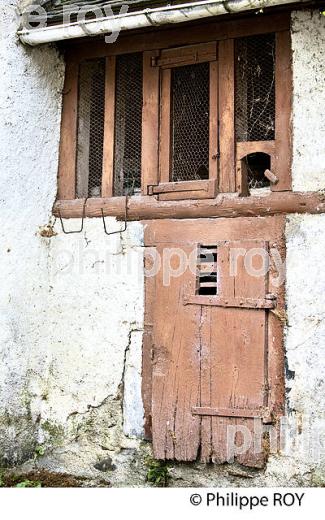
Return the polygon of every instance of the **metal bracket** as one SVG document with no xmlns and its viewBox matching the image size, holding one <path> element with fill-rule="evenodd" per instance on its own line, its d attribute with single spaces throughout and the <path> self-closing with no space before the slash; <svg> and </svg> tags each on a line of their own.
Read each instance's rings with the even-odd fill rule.
<svg viewBox="0 0 325 520">
<path fill-rule="evenodd" d="M 128 201 L 128 197 L 126 194 L 125 199 L 125 207 L 124 224 L 124 228 L 122 229 L 110 232 L 107 231 L 106 225 L 103 208 L 101 208 L 101 211 L 104 229 L 105 234 L 109 236 L 114 234 L 121 233 L 125 232 L 127 229 L 127 219 Z"/>
<path fill-rule="evenodd" d="M 89 198 L 85 198 L 84 202 L 83 207 L 82 221 L 80 230 L 76 230 L 68 231 L 65 230 L 61 214 L 60 209 L 58 209 L 58 214 L 60 219 L 62 230 L 64 234 L 72 234 L 81 233 L 83 230 L 85 215 L 86 206 L 87 200 Z"/>
</svg>

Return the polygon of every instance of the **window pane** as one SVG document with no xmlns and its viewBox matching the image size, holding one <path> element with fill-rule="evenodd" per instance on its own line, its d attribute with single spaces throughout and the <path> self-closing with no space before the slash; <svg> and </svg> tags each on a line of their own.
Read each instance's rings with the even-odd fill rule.
<svg viewBox="0 0 325 520">
<path fill-rule="evenodd" d="M 121 195 L 139 193 L 141 188 L 141 149 L 142 127 L 142 54 L 138 53 L 118 56 L 116 66 L 115 133 L 114 166 L 114 195 Z"/>
<path fill-rule="evenodd" d="M 105 59 L 87 61 L 81 64 L 79 70 L 79 85 L 78 118 L 77 153 L 77 197 L 97 197 L 101 195 L 101 188 L 103 157 L 104 112 L 105 94 Z"/>
<path fill-rule="evenodd" d="M 235 106 L 236 126 L 236 135 L 237 141 L 250 141 L 273 140 L 275 132 L 275 38 L 274 34 L 269 34 L 237 39 L 236 42 L 236 74 L 235 78 L 236 84 Z"/>
<path fill-rule="evenodd" d="M 208 169 L 209 161 L 209 62 L 200 64 L 185 66 L 173 69 L 171 91 L 172 98 L 171 119 L 171 138 L 172 164 L 171 181 L 183 181 L 208 179 L 209 175 Z"/>
</svg>

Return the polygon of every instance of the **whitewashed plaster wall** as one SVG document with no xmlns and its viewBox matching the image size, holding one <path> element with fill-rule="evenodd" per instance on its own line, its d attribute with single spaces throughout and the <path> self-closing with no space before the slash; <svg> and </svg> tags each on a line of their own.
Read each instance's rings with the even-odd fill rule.
<svg viewBox="0 0 325 520">
<path fill-rule="evenodd" d="M 293 131 L 293 161 L 292 165 L 293 181 L 293 189 L 297 191 L 324 190 L 325 124 L 324 110 L 325 92 L 324 84 L 325 72 L 325 16 L 320 14 L 318 10 L 292 12 L 292 24 L 291 28 L 293 56 L 293 117 L 292 121 Z"/>
<path fill-rule="evenodd" d="M 116 437 L 122 435 L 122 418 L 127 432 L 133 435 L 141 435 L 143 415 L 140 384 L 141 358 L 139 347 L 143 322 L 143 268 L 142 225 L 137 223 L 130 224 L 126 233 L 108 238 L 104 233 L 101 220 L 86 220 L 82 234 L 64 235 L 59 224 L 55 225 L 55 235 L 51 238 L 42 237 L 42 230 L 51 220 L 52 207 L 56 196 L 58 151 L 64 64 L 55 47 L 48 46 L 32 50 L 23 46 L 16 37 L 17 23 L 16 0 L 7 0 L 0 5 L 1 30 L 0 139 L 1 196 L 0 253 L 1 257 L 0 286 L 0 426 L 1 430 L 0 451 L 2 460 L 14 462 L 26 459 L 32 453 L 37 443 L 61 444 L 75 438 L 76 429 L 80 433 L 80 423 L 87 425 L 89 435 L 95 440 L 96 434 L 105 438 L 100 440 L 107 449 L 118 444 Z M 88 417 L 94 409 L 98 415 L 102 404 L 105 422 L 89 431 Z M 119 229 L 122 225 L 112 218 L 106 220 L 109 228 Z M 65 222 L 67 228 L 79 228 L 80 221 Z M 123 390 L 128 396 L 125 413 L 123 413 Z M 109 436 L 113 418 L 115 434 Z"/>
<path fill-rule="evenodd" d="M 143 463 L 133 461 L 143 456 L 138 442 L 129 438 L 142 435 L 141 370 L 141 343 L 143 324 L 143 232 L 141 223 L 131 223 L 126 234 L 105 237 L 100 219 L 86 219 L 82 234 L 64 235 L 57 221 L 54 225 L 55 234 L 50 238 L 42 237 L 42 228 L 52 221 L 51 212 L 56 193 L 59 129 L 64 68 L 63 60 L 54 47 L 24 48 L 15 36 L 17 18 L 15 12 L 16 0 L 6 0 L 0 4 L 1 27 L 0 84 L 0 165 L 1 170 L 0 215 L 0 457 L 10 462 L 22 461 L 32 455 L 38 443 L 52 449 L 43 459 L 42 464 L 51 469 L 82 473 L 106 453 L 115 454 L 118 467 L 111 479 L 117 483 L 144 483 Z M 285 343 L 287 356 L 287 411 L 292 425 L 298 424 L 299 433 L 280 455 L 271 457 L 265 474 L 255 476 L 254 485 L 288 484 L 288 474 L 293 484 L 322 482 L 325 474 L 322 464 L 312 458 L 303 436 L 319 428 L 324 410 L 324 297 L 325 285 L 323 263 L 325 252 L 324 216 L 291 215 L 287 219 L 287 304 L 288 324 Z M 325 19 L 314 10 L 292 13 L 293 74 L 294 78 L 293 122 L 293 183 L 296 190 L 324 190 L 324 122 L 325 98 L 324 77 Z M 252 479 L 230 477 L 225 468 L 193 466 L 171 468 L 174 485 L 215 485 L 216 479 L 220 485 L 252 485 Z M 68 229 L 80 226 L 79 219 L 65 222 Z M 112 230 L 121 226 L 113 219 L 106 220 Z"/>
<path fill-rule="evenodd" d="M 287 217 L 286 236 L 287 257 L 286 264 L 286 296 L 288 324 L 285 341 L 287 366 L 286 373 L 288 432 L 286 447 L 282 452 L 291 459 L 285 470 L 290 474 L 288 468 L 291 464 L 293 473 L 301 475 L 302 480 L 310 478 L 314 484 L 325 483 L 325 298 L 325 272 L 324 268 L 325 248 L 325 215 L 291 215 Z M 301 191 L 325 191 L 325 17 L 317 11 L 307 11 L 292 12 L 293 86 L 293 162 L 292 167 L 293 189 Z M 277 460 L 274 471 L 271 463 L 269 469 L 270 474 L 279 471 L 281 463 Z"/>
<path fill-rule="evenodd" d="M 34 429 L 26 401 L 26 379 L 29 366 L 33 359 L 35 348 L 43 342 L 43 329 L 46 323 L 48 295 L 47 248 L 37 235 L 38 227 L 47 223 L 50 216 L 51 206 L 55 197 L 61 98 L 64 71 L 63 62 L 54 48 L 44 48 L 33 51 L 22 47 L 15 34 L 17 29 L 16 1 L 11 0 L 0 3 L 1 30 L 0 35 L 0 163 L 1 173 L 0 218 L 1 254 L 0 265 L 0 343 L 1 355 L 0 378 L 0 400 L 1 450 L 2 457 L 12 460 L 23 458 L 34 443 Z"/>
</svg>

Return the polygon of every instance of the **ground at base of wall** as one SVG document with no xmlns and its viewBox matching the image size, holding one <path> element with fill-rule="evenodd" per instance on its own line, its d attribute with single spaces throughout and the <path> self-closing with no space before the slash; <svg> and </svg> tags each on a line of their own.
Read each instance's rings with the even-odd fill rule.
<svg viewBox="0 0 325 520">
<path fill-rule="evenodd" d="M 94 480 L 83 477 L 78 477 L 64 473 L 51 472 L 43 469 L 37 469 L 26 472 L 17 472 L 14 470 L 4 470 L 0 476 L 0 487 L 7 488 L 9 487 L 14 488 L 49 488 L 94 487 L 110 487 L 110 483 L 103 479 Z"/>
<path fill-rule="evenodd" d="M 147 442 L 134 441 L 134 447 L 126 447 L 118 452 L 107 452 L 107 450 L 95 450 L 90 446 L 68 446 L 28 462 L 16 468 L 0 470 L 0 487 L 83 487 L 87 488 L 96 487 L 202 487 L 274 487 L 325 486 L 325 468 L 321 470 L 310 467 L 286 457 L 276 456 L 271 458 L 265 470 L 257 470 L 246 468 L 237 464 L 225 464 L 181 463 L 157 461 L 152 458 L 151 443 Z"/>
</svg>

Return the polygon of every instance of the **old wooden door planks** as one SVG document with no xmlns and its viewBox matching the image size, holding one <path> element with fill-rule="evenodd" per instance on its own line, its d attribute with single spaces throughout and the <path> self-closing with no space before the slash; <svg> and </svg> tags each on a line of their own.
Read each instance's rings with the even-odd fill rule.
<svg viewBox="0 0 325 520">
<path fill-rule="evenodd" d="M 162 268 L 157 275 L 155 300 L 153 318 L 153 361 L 152 384 L 152 429 L 154 454 L 159 459 L 173 459 L 183 461 L 196 460 L 200 441 L 200 418 L 192 414 L 191 409 L 199 403 L 200 365 L 199 361 L 200 353 L 199 331 L 197 327 L 201 308 L 193 306 L 183 306 L 183 290 L 186 285 L 191 286 L 194 282 L 192 273 L 187 269 L 181 277 L 170 277 L 170 283 L 163 279 L 166 274 Z M 177 269 L 178 256 L 171 257 L 171 266 L 173 270 Z M 161 258 L 168 247 L 157 246 L 157 252 Z M 190 248 L 181 249 L 186 254 L 190 254 Z"/>
<path fill-rule="evenodd" d="M 171 262 L 172 270 L 177 270 L 178 256 L 184 254 L 188 259 L 198 244 L 218 246 L 218 298 L 262 302 L 269 291 L 277 294 L 277 308 L 274 312 L 265 308 L 231 308 L 203 304 L 201 295 L 199 304 L 184 305 L 184 294 L 196 294 L 196 272 L 188 267 L 182 275 L 170 278 L 170 283 L 165 283 L 166 273 L 161 269 L 155 277 L 154 292 L 152 282 L 146 281 L 146 307 L 153 309 L 151 316 L 153 352 L 152 371 L 148 370 L 149 362 L 145 360 L 144 385 L 152 376 L 152 401 L 146 403 L 145 410 L 151 410 L 154 456 L 159 459 L 173 459 L 181 461 L 196 460 L 200 452 L 202 461 L 224 462 L 233 460 L 233 454 L 227 443 L 227 435 L 232 434 L 231 426 L 237 427 L 233 440 L 238 450 L 234 460 L 249 466 L 260 467 L 264 465 L 266 452 L 263 445 L 263 414 L 270 408 L 275 416 L 281 413 L 283 406 L 283 376 L 282 323 L 278 316 L 283 312 L 283 285 L 278 285 L 274 265 L 268 270 L 269 249 L 274 247 L 283 260 L 283 229 L 284 221 L 282 217 L 263 217 L 259 219 L 252 218 L 186 221 L 170 221 L 146 222 L 145 244 L 156 248 L 161 259 L 170 250 L 179 251 Z M 245 435 L 252 436 L 248 449 L 241 450 Z M 232 255 L 236 257 L 236 265 L 231 267 Z"/>
</svg>

